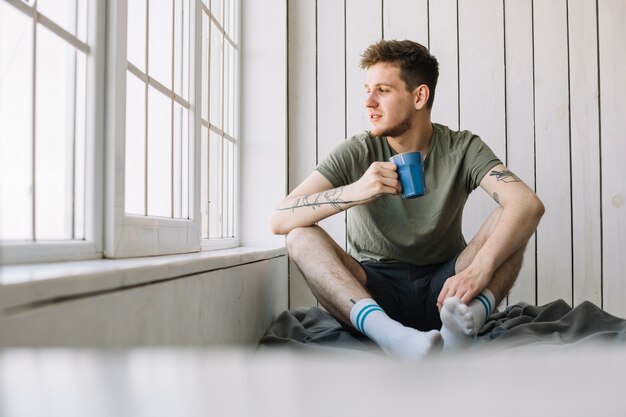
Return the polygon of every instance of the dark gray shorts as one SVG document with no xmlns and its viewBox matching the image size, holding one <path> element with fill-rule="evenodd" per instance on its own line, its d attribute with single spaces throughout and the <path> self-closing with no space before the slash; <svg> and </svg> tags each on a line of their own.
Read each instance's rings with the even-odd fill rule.
<svg viewBox="0 0 626 417">
<path fill-rule="evenodd" d="M 441 323 L 437 306 L 437 299 L 446 280 L 455 274 L 456 257 L 448 261 L 437 265 L 419 266 L 402 262 L 385 262 L 365 261 L 360 263 L 367 276 L 367 288 L 376 302 L 381 306 L 390 317 L 406 326 L 412 327 L 421 331 L 427 331 L 441 328 Z"/>
</svg>

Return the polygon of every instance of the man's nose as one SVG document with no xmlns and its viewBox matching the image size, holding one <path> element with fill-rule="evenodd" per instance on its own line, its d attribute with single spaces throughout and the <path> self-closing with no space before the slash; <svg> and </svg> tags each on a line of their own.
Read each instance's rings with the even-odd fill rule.
<svg viewBox="0 0 626 417">
<path fill-rule="evenodd" d="M 369 94 L 368 92 L 364 103 L 366 108 L 373 108 L 377 107 L 377 101 L 374 96 L 374 92 L 370 92 Z"/>
</svg>

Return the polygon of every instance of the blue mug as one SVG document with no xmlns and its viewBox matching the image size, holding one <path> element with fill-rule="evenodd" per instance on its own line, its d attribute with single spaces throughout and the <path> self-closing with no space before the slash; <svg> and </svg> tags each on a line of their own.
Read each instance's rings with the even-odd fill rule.
<svg viewBox="0 0 626 417">
<path fill-rule="evenodd" d="M 397 166 L 397 170 L 402 187 L 402 197 L 406 199 L 415 198 L 425 194 L 424 170 L 423 161 L 423 156 L 422 152 L 417 151 L 415 152 L 410 152 L 394 155 L 389 159 Z"/>
</svg>

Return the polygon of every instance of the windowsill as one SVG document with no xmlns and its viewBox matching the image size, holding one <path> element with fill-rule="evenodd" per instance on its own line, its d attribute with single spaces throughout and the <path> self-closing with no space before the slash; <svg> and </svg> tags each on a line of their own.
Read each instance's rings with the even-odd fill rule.
<svg viewBox="0 0 626 417">
<path fill-rule="evenodd" d="M 83 261 L 50 263 L 23 265 L 11 265 L 0 267 L 0 312 L 18 311 L 25 307 L 120 290 L 201 273 L 224 269 L 278 257 L 286 256 L 286 249 L 282 247 L 239 247 L 230 249 L 183 254 L 124 259 L 103 259 Z"/>
</svg>

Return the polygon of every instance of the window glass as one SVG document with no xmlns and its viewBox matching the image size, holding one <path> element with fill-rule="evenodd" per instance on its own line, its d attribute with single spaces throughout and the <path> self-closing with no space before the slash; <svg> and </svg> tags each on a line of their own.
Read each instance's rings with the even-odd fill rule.
<svg viewBox="0 0 626 417">
<path fill-rule="evenodd" d="M 208 121 L 209 107 L 209 87 L 208 83 L 209 69 L 209 50 L 208 46 L 210 42 L 210 30 L 209 17 L 203 12 L 202 19 L 202 41 L 201 64 L 202 68 L 201 85 L 201 116 L 203 120 Z"/>
<path fill-rule="evenodd" d="M 222 151 L 222 140 L 220 136 L 211 130 L 209 134 L 208 155 L 209 166 L 208 173 L 208 178 L 209 182 L 208 187 L 209 202 L 208 207 L 208 238 L 222 238 L 222 233 L 221 227 L 222 219 L 222 204 L 221 204 L 223 188 Z"/>
<path fill-rule="evenodd" d="M 173 151 L 173 200 L 174 204 L 173 211 L 173 217 L 178 218 L 189 218 L 189 212 L 188 208 L 189 198 L 189 166 L 188 162 L 189 148 L 189 111 L 178 103 L 174 103 Z"/>
<path fill-rule="evenodd" d="M 223 237 L 232 238 L 235 234 L 234 230 L 235 218 L 235 198 L 236 192 L 235 188 L 236 182 L 236 162 L 235 158 L 236 154 L 235 144 L 229 140 L 225 140 L 225 171 L 226 181 L 225 186 L 224 211 L 226 214 L 226 218 L 223 230 Z"/>
<path fill-rule="evenodd" d="M 80 240 L 85 238 L 86 176 L 87 167 L 86 156 L 88 110 L 95 100 L 87 98 L 89 46 L 82 41 L 86 38 L 87 6 L 85 1 L 80 4 L 73 0 L 56 1 L 53 8 L 50 2 L 44 0 L 19 6 L 5 2 L 0 2 L 0 170 L 0 241 Z"/>
<path fill-rule="evenodd" d="M 129 0 L 128 3 L 127 53 L 128 61 L 138 68 L 140 71 L 145 72 L 146 56 L 146 0 Z"/>
<path fill-rule="evenodd" d="M 3 1 L 0 1 L 0 240 L 29 240 L 33 238 L 32 205 L 32 165 L 33 159 L 32 136 L 32 72 L 33 24 L 32 20 Z"/>
<path fill-rule="evenodd" d="M 148 74 L 140 66 L 130 67 L 127 85 L 126 168 L 125 213 L 184 219 L 189 218 L 190 183 L 190 135 L 194 132 L 189 127 L 191 111 L 190 95 L 191 71 L 190 63 L 191 45 L 191 20 L 189 0 L 171 0 L 160 2 L 153 1 L 141 1 L 141 6 L 133 6 L 137 9 L 133 14 L 139 16 L 144 7 L 148 10 L 148 42 L 137 42 L 136 49 L 147 48 L 143 53 L 148 55 Z M 137 30 L 129 10 L 129 34 L 145 32 L 146 28 L 139 21 Z M 128 55 L 129 62 L 134 65 L 130 49 Z"/>
<path fill-rule="evenodd" d="M 210 0 L 210 10 L 203 9 L 203 42 L 202 85 L 203 101 L 202 122 L 204 131 L 202 137 L 202 170 L 204 178 L 201 186 L 203 223 L 202 236 L 206 239 L 220 239 L 234 237 L 236 220 L 237 159 L 238 145 L 236 128 L 237 91 L 237 46 L 223 29 L 225 23 L 235 11 L 234 3 L 217 0 Z"/>
<path fill-rule="evenodd" d="M 116 34 L 107 33 L 116 24 L 106 25 L 107 7 L 93 7 L 98 1 L 74 0 L 0 0 L 0 238 L 2 244 L 14 242 L 57 241 L 50 255 L 35 255 L 32 259 L 57 260 L 99 255 L 103 251 L 109 256 L 128 256 L 143 253 L 134 242 L 103 241 L 101 235 L 106 216 L 113 216 L 115 227 L 127 228 L 119 236 L 137 236 L 132 229 L 146 224 L 175 228 L 181 231 L 162 233 L 164 241 L 139 243 L 174 251 L 197 250 L 199 242 L 182 242 L 181 236 L 192 236 L 201 223 L 203 238 L 219 239 L 235 236 L 238 140 L 237 135 L 237 46 L 230 31 L 234 29 L 237 2 L 220 0 L 116 0 L 120 19 L 126 18 L 127 28 Z M 93 52 L 106 50 L 106 39 L 120 40 L 126 47 L 126 53 L 114 51 L 105 71 L 101 56 Z M 123 155 L 124 169 L 111 173 L 101 151 L 109 146 L 107 140 L 114 141 L 112 156 Z M 108 86 L 104 77 L 121 62 L 127 67 L 125 80 L 115 80 L 116 85 Z M 125 117 L 109 116 L 103 109 L 112 102 L 125 106 Z M 114 203 L 113 213 L 100 211 L 102 201 Z M 182 222 L 153 220 L 160 217 L 187 220 Z M 116 185 L 110 190 L 100 186 L 105 180 Z M 123 195 L 119 197 L 118 178 L 124 185 Z M 194 195 L 194 184 L 199 184 L 200 195 Z M 80 245 L 80 254 L 69 253 Z M 110 98 L 96 92 L 112 93 Z M 124 210 L 118 210 L 123 198 Z M 125 135 L 116 135 L 120 128 Z M 203 219 L 194 219 L 199 212 Z"/>
<path fill-rule="evenodd" d="M 126 180 L 125 195 L 125 205 L 127 213 L 142 215 L 146 215 L 145 198 L 145 141 L 146 137 L 145 132 L 145 103 L 146 85 L 133 74 L 128 71 L 126 86 L 126 135 L 125 158 L 125 176 Z"/>
<path fill-rule="evenodd" d="M 224 87 L 224 132 L 232 137 L 236 137 L 235 126 L 235 106 L 236 102 L 235 89 L 236 74 L 235 57 L 235 51 L 233 47 L 230 43 L 225 43 L 225 64 Z"/>
<path fill-rule="evenodd" d="M 84 134 L 75 134 L 74 128 L 76 75 L 76 52 L 72 47 L 45 28 L 39 27 L 37 34 L 37 48 L 35 110 L 35 127 L 36 131 L 35 152 L 35 210 L 36 216 L 35 239 L 72 239 L 73 223 L 74 138 L 84 138 Z"/>
<path fill-rule="evenodd" d="M 223 10 L 222 4 L 223 0 L 210 0 L 210 8 L 211 12 L 219 24 L 223 26 L 222 10 Z"/>
<path fill-rule="evenodd" d="M 174 37 L 174 63 L 173 67 L 174 71 L 174 92 L 187 100 L 189 97 L 189 75 L 190 69 L 189 65 L 190 41 L 190 27 L 189 6 L 187 0 L 176 0 L 175 14 Z"/>
<path fill-rule="evenodd" d="M 222 99 L 223 95 L 222 84 L 222 54 L 223 36 L 215 24 L 211 23 L 210 40 L 210 60 L 209 64 L 210 70 L 209 78 L 210 82 L 209 91 L 209 111 L 210 115 L 209 120 L 211 124 L 219 128 L 222 128 Z"/>
<path fill-rule="evenodd" d="M 172 8 L 173 0 L 158 0 L 149 2 L 148 39 L 148 74 L 166 87 L 172 89 L 172 61 L 173 57 L 172 53 L 173 35 L 173 12 Z M 129 27 L 132 23 L 133 22 L 129 22 Z"/>
<path fill-rule="evenodd" d="M 202 238 L 208 238 L 209 234 L 209 157 L 208 159 L 209 153 L 208 129 L 204 124 L 201 128 L 201 144 L 200 148 L 201 156 L 200 182 L 201 196 L 201 207 L 202 227 L 201 225 L 202 232 L 201 234 Z"/>
<path fill-rule="evenodd" d="M 147 215 L 154 216 L 172 217 L 172 202 L 171 198 L 172 188 L 171 166 L 172 160 L 172 119 L 172 102 L 164 95 L 150 86 L 148 90 L 147 151 Z"/>
<path fill-rule="evenodd" d="M 84 0 L 37 0 L 36 5 L 38 11 L 66 31 L 77 37 L 84 42 L 86 41 L 87 12 L 88 1 Z"/>
</svg>

